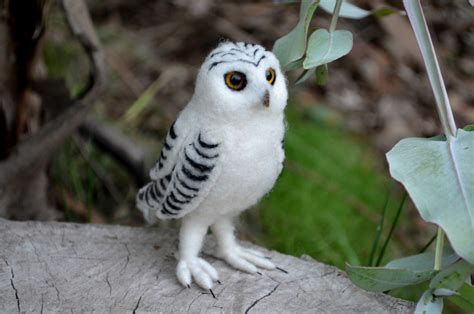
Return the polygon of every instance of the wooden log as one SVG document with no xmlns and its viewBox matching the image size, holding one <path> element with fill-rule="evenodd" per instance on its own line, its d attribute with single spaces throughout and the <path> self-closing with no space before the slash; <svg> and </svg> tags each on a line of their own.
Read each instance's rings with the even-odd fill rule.
<svg viewBox="0 0 474 314">
<path fill-rule="evenodd" d="M 250 275 L 232 269 L 212 255 L 214 243 L 210 235 L 206 241 L 203 255 L 219 272 L 222 284 L 214 286 L 215 299 L 210 293 L 195 286 L 184 288 L 175 279 L 175 262 L 174 254 L 177 244 L 176 230 L 98 225 L 85 225 L 65 223 L 17 222 L 0 219 L 0 313 L 63 313 L 67 312 L 124 313 L 224 313 L 290 313 L 411 313 L 414 308 L 412 303 L 394 298 L 387 295 L 366 292 L 354 286 L 343 272 L 334 267 L 316 262 L 308 257 L 298 258 L 257 247 L 253 247 L 268 255 L 277 265 L 286 270 L 289 274 L 279 271 L 261 271 L 262 275 Z"/>
</svg>

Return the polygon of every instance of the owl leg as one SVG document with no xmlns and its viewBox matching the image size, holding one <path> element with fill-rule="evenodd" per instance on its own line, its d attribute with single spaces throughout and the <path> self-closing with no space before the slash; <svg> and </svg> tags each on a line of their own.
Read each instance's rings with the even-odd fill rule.
<svg viewBox="0 0 474 314">
<path fill-rule="evenodd" d="M 234 233 L 234 227 L 230 218 L 226 218 L 215 223 L 211 228 L 217 240 L 218 248 L 217 255 L 235 268 L 250 273 L 257 273 L 258 271 L 257 267 L 268 269 L 274 269 L 277 267 L 271 262 L 265 258 L 263 254 L 255 250 L 244 248 L 237 243 Z"/>
<path fill-rule="evenodd" d="M 215 281 L 218 281 L 218 274 L 214 267 L 203 259 L 198 257 L 200 251 L 202 247 L 203 240 L 206 234 L 209 225 L 205 221 L 199 220 L 195 217 L 190 216 L 186 216 L 183 220 L 180 232 L 179 255 L 179 260 L 176 271 L 179 282 L 183 285 L 189 287 L 193 279 L 201 287 L 205 289 L 211 289 Z"/>
</svg>

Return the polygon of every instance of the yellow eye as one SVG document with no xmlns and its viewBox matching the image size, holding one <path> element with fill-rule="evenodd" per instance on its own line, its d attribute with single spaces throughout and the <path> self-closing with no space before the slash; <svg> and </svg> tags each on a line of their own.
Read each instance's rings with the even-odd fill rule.
<svg viewBox="0 0 474 314">
<path fill-rule="evenodd" d="M 224 79 L 227 86 L 231 89 L 236 91 L 240 91 L 244 89 L 246 87 L 247 81 L 245 74 L 242 73 L 237 71 L 233 71 L 229 72 L 224 75 Z"/>
<path fill-rule="evenodd" d="M 266 71 L 266 78 L 268 82 L 272 85 L 274 84 L 276 78 L 276 74 L 274 69 L 272 68 L 268 68 Z"/>
</svg>

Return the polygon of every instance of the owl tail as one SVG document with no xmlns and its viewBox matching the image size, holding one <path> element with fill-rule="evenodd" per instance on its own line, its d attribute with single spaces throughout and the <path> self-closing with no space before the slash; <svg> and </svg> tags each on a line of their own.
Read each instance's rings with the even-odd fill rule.
<svg viewBox="0 0 474 314">
<path fill-rule="evenodd" d="M 153 224 L 157 222 L 156 209 L 153 205 L 155 205 L 155 201 L 150 199 L 150 189 L 152 189 L 155 182 L 152 181 L 140 189 L 137 194 L 136 199 L 136 205 L 139 210 L 143 213 L 145 219 L 149 224 Z"/>
</svg>

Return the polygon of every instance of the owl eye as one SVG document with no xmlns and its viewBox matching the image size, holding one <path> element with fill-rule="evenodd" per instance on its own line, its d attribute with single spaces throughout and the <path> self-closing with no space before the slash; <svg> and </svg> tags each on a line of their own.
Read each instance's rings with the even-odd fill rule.
<svg viewBox="0 0 474 314">
<path fill-rule="evenodd" d="M 276 74 L 274 69 L 272 68 L 268 68 L 266 71 L 265 76 L 266 74 L 266 79 L 272 86 L 274 83 L 276 78 Z"/>
<path fill-rule="evenodd" d="M 245 88 L 247 84 L 247 80 L 245 74 L 242 73 L 237 71 L 232 71 L 230 72 L 229 72 L 224 75 L 224 79 L 227 86 L 231 89 L 236 91 L 240 91 L 244 89 Z"/>
</svg>

